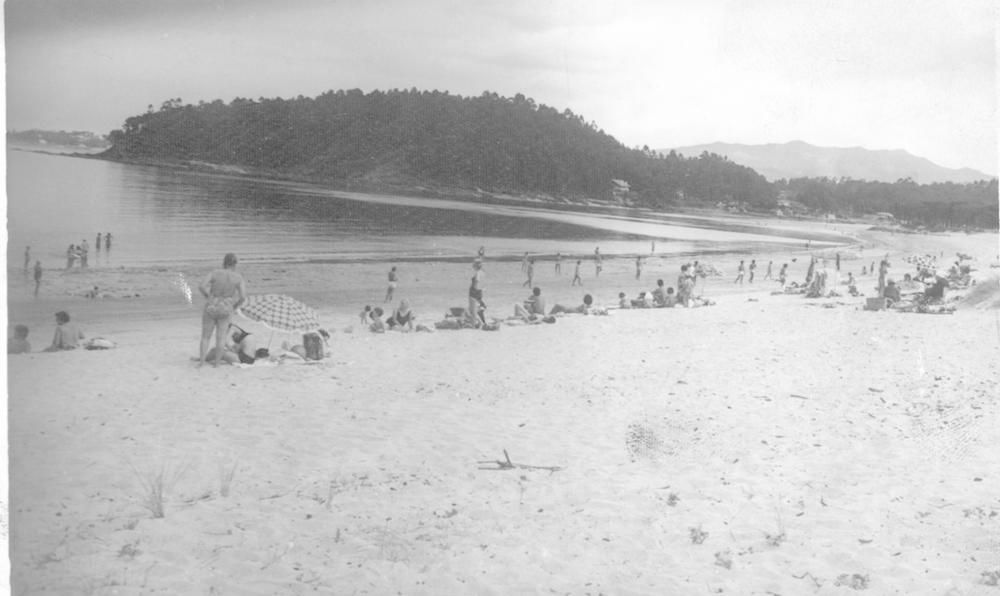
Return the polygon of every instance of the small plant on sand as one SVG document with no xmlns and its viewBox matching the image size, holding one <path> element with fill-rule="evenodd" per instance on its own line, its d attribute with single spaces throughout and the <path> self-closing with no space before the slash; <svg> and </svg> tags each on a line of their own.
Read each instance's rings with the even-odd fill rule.
<svg viewBox="0 0 1000 596">
<path fill-rule="evenodd" d="M 697 528 L 693 527 L 689 528 L 689 533 L 690 539 L 693 544 L 702 544 L 706 539 L 708 535 L 708 532 L 703 531 L 700 525 Z"/>
<path fill-rule="evenodd" d="M 732 558 L 731 554 L 728 550 L 726 551 L 715 552 L 715 565 L 723 567 L 726 569 L 731 569 L 732 565 Z"/>
<path fill-rule="evenodd" d="M 238 464 L 238 460 L 234 460 L 231 464 L 219 463 L 220 496 L 224 497 L 228 497 L 230 493 L 231 485 L 237 469 Z"/>
<path fill-rule="evenodd" d="M 996 586 L 1000 585 L 1000 570 L 993 571 L 982 571 L 981 576 L 980 582 L 985 585 L 997 587 Z"/>
<path fill-rule="evenodd" d="M 143 491 L 141 505 L 150 511 L 154 518 L 163 518 L 165 514 L 165 499 L 166 495 L 186 473 L 191 465 L 181 464 L 172 470 L 168 470 L 167 466 L 163 465 L 156 471 L 143 474 L 132 465 L 133 472 L 140 482 Z"/>
</svg>

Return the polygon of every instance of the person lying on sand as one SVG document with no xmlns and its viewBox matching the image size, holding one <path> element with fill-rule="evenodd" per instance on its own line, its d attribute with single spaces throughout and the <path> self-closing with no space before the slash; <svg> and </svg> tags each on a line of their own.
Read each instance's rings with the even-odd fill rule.
<svg viewBox="0 0 1000 596">
<path fill-rule="evenodd" d="M 414 328 L 414 323 L 415 315 L 410 307 L 408 300 L 403 299 L 390 317 L 386 319 L 386 323 L 391 330 L 397 328 L 401 331 L 412 331 Z"/>
<path fill-rule="evenodd" d="M 607 314 L 607 310 L 593 306 L 593 298 L 590 294 L 586 294 L 583 298 L 583 303 L 575 307 L 568 307 L 563 305 L 557 304 L 551 309 L 550 314 L 558 314 L 562 313 L 571 314 Z"/>
<path fill-rule="evenodd" d="M 541 295 L 541 289 L 537 286 L 533 288 L 532 293 L 523 303 L 514 305 L 514 316 L 526 321 L 532 321 L 544 316 L 546 311 L 546 304 L 545 300 Z"/>
<path fill-rule="evenodd" d="M 75 325 L 70 323 L 70 317 L 68 313 L 64 311 L 60 311 L 55 314 L 57 325 L 51 345 L 43 350 L 47 352 L 76 349 L 79 345 L 80 340 L 84 339 L 84 335 Z"/>
</svg>

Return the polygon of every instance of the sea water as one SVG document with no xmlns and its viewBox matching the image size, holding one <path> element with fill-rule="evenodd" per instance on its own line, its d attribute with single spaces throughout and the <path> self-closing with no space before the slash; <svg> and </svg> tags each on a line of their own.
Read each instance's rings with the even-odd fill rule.
<svg viewBox="0 0 1000 596">
<path fill-rule="evenodd" d="M 131 165 L 67 155 L 7 150 L 8 267 L 20 267 L 25 246 L 47 267 L 63 267 L 68 246 L 88 241 L 90 267 L 141 267 L 220 262 L 223 254 L 234 251 L 243 262 L 325 262 L 427 260 L 455 260 L 473 257 L 481 245 L 491 259 L 517 259 L 525 252 L 542 255 L 588 256 L 598 247 L 603 255 L 648 254 L 654 240 L 658 256 L 761 250 L 833 239 L 822 234 L 750 224 L 735 220 L 674 216 L 633 209 L 566 210 L 544 205 L 530 206 L 340 192 L 314 185 L 199 172 L 166 167 Z M 103 247 L 103 235 L 112 233 L 111 251 Z M 100 252 L 95 246 L 97 233 L 103 234 Z"/>
</svg>

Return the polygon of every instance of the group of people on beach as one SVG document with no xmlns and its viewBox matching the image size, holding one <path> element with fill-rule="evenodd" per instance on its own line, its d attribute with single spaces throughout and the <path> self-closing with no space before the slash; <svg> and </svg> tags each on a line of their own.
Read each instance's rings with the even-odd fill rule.
<svg viewBox="0 0 1000 596">
<path fill-rule="evenodd" d="M 71 322 L 71 316 L 65 311 L 60 311 L 55 314 L 56 327 L 52 341 L 42 352 L 53 352 L 78 349 L 85 336 L 75 324 Z M 28 325 L 18 324 L 14 328 L 14 335 L 8 339 L 8 354 L 17 354 L 28 353 L 32 351 L 31 345 L 28 340 L 29 330 Z"/>
</svg>

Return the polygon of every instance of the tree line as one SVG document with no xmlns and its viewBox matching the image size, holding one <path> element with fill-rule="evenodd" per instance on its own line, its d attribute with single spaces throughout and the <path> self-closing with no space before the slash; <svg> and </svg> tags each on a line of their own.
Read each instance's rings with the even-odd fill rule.
<svg viewBox="0 0 1000 596">
<path fill-rule="evenodd" d="M 177 97 L 130 119 L 108 136 L 112 146 L 103 156 L 110 159 L 199 161 L 240 166 L 262 173 L 313 180 L 405 186 L 425 185 L 516 194 L 542 193 L 558 197 L 610 200 L 622 197 L 613 180 L 625 180 L 629 185 L 627 197 L 633 204 L 668 210 L 682 203 L 735 202 L 756 210 L 774 209 L 780 193 L 800 195 L 804 205 L 863 208 L 837 190 L 810 195 L 795 180 L 773 185 L 752 169 L 710 153 L 690 158 L 676 153 L 660 154 L 647 148 L 629 148 L 569 108 L 561 111 L 518 94 L 509 98 L 490 92 L 469 98 L 440 91 L 396 90 L 364 92 L 356 89 L 328 91 L 316 97 L 236 99 L 227 104 L 220 100 L 187 104 Z M 952 214 L 959 219 L 966 217 L 968 209 L 962 208 Z"/>
</svg>

